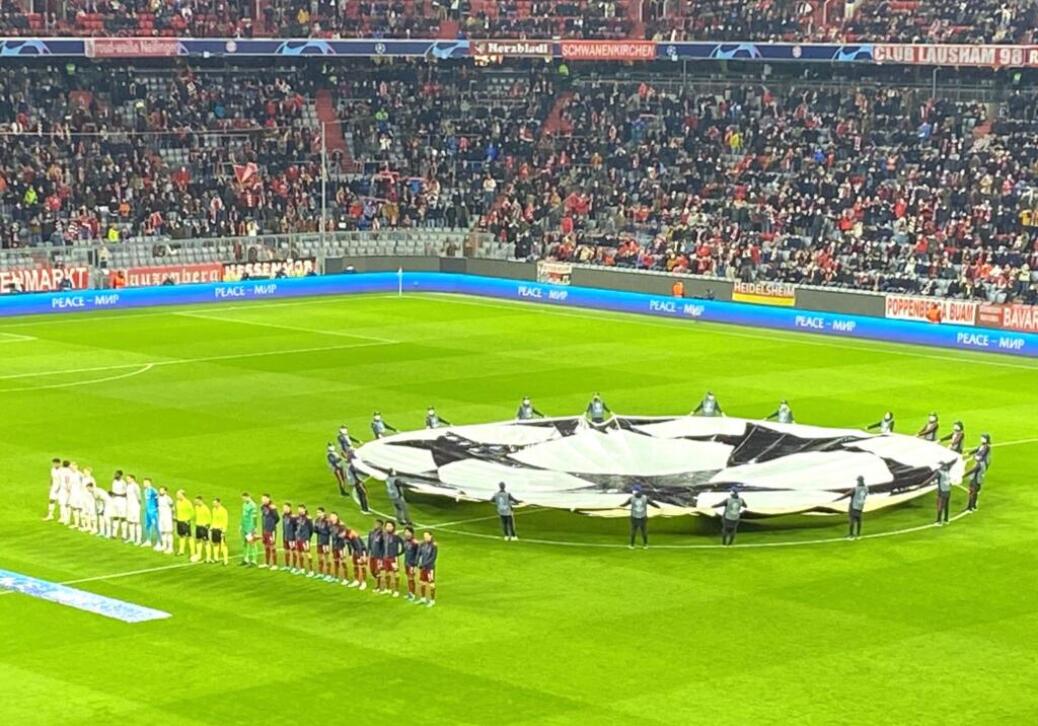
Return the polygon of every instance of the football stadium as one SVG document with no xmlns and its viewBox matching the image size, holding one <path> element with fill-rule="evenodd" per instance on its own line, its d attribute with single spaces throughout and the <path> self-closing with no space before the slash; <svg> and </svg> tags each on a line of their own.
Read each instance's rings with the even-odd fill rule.
<svg viewBox="0 0 1038 726">
<path fill-rule="evenodd" d="M 1038 10 L 1030 1 L 710 0 L 0 0 L 0 598 L 2 723 L 236 724 L 333 720 L 435 724 L 1029 723 L 1038 720 L 1038 533 L 1038 90 Z"/>
</svg>

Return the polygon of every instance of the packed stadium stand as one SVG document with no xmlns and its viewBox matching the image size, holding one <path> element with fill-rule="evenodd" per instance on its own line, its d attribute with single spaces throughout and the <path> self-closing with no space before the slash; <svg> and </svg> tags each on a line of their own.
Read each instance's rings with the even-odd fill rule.
<svg viewBox="0 0 1038 726">
<path fill-rule="evenodd" d="M 452 38 L 655 38 L 661 40 L 768 41 L 804 42 L 826 40 L 949 43 L 1031 43 L 1038 20 L 1038 4 L 1032 0 L 978 0 L 972 3 L 949 0 L 829 0 L 495 0 L 216 0 L 68 0 L 59 4 L 34 3 L 38 6 L 60 7 L 60 12 L 33 12 L 30 0 L 0 0 L 0 35 L 189 37 Z"/>
<path fill-rule="evenodd" d="M 0 76 L 0 200 L 4 218 L 0 238 L 3 248 L 141 238 L 154 240 L 319 232 L 323 166 L 327 167 L 327 231 L 475 229 L 492 234 L 496 250 L 527 257 L 728 277 L 998 299 L 1033 299 L 1032 271 L 1038 269 L 1038 95 L 1015 90 L 997 104 L 930 97 L 928 90 L 867 82 L 840 86 L 786 82 L 636 82 L 592 73 L 561 79 L 544 63 L 518 68 L 439 67 L 424 63 L 374 64 L 366 61 L 350 65 L 167 67 L 19 65 Z"/>
</svg>

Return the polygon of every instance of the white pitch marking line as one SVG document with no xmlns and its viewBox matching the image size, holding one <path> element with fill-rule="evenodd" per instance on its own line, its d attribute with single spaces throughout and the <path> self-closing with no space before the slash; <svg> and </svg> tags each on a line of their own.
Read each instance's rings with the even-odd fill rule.
<svg viewBox="0 0 1038 726">
<path fill-rule="evenodd" d="M 809 339 L 811 334 L 780 330 L 771 335 L 758 334 L 729 330 L 732 324 L 706 320 L 685 320 L 673 319 L 668 322 L 658 319 L 640 319 L 647 317 L 634 313 L 625 313 L 607 310 L 588 314 L 559 309 L 547 304 L 522 301 L 503 300 L 492 302 L 459 298 L 467 296 L 454 293 L 419 292 L 411 295 L 439 297 L 461 304 L 485 307 L 509 309 L 524 308 L 547 314 L 606 322 L 622 322 L 671 329 L 678 325 L 693 323 L 719 326 L 719 330 L 711 327 L 711 332 L 719 335 L 771 341 L 784 340 L 800 344 L 877 353 L 884 353 L 918 358 L 1038 371 L 1038 366 L 1033 366 L 1002 361 L 930 354 L 884 347 L 876 348 L 872 346 L 890 346 L 884 341 L 871 341 L 871 346 L 851 345 L 851 340 L 842 338 L 840 343 Z"/>
<path fill-rule="evenodd" d="M 809 540 L 768 542 L 758 542 L 725 546 L 720 544 L 652 545 L 651 549 L 684 550 L 705 550 L 743 548 L 770 548 L 830 544 L 850 541 L 845 537 L 833 537 Z M 577 542 L 564 540 L 548 540 L 525 537 L 519 541 L 526 543 L 581 548 L 628 549 L 628 545 L 616 543 Z M 903 535 L 935 528 L 933 523 L 887 532 L 862 535 L 859 539 L 873 539 Z M 498 540 L 499 536 L 444 528 L 443 531 L 457 535 L 485 539 Z M 967 515 L 968 511 L 962 511 L 948 520 L 954 522 Z"/>
<path fill-rule="evenodd" d="M 64 388 L 101 383 L 129 378 L 145 373 L 153 368 L 157 364 L 151 363 L 142 365 L 136 370 L 121 374 L 94 379 L 90 379 L 74 381 L 58 384 L 54 384 L 6 389 L 0 389 L 0 393 L 5 393 Z"/>
<path fill-rule="evenodd" d="M 431 529 L 438 529 L 458 525 L 494 520 L 498 519 L 500 515 L 493 515 L 467 519 L 458 520 L 433 524 L 419 524 L 418 526 Z M 513 516 L 517 516 L 545 511 L 547 511 L 547 508 L 539 507 L 527 507 L 514 512 Z"/>
<path fill-rule="evenodd" d="M 791 547 L 826 544 L 852 541 L 843 536 L 808 540 L 789 540 L 774 542 L 759 542 L 728 545 L 712 544 L 664 545 L 653 545 L 652 549 L 663 550 L 706 550 L 739 548 L 748 549 Z M 564 547 L 610 549 L 627 549 L 628 545 L 616 543 L 577 542 L 569 540 L 548 540 L 524 537 L 520 541 L 527 543 Z M 862 535 L 858 539 L 875 539 L 903 535 L 935 528 L 934 523 L 928 523 L 898 530 Z M 453 529 L 438 525 L 439 529 L 451 534 L 482 539 L 499 540 L 499 536 Z M 964 510 L 949 518 L 949 524 L 968 515 L 968 510 Z M 967 491 L 960 483 L 957 488 Z M 378 516 L 387 516 L 375 511 Z"/>
<path fill-rule="evenodd" d="M 12 333 L 0 332 L 0 344 L 9 343 L 29 342 L 31 341 L 38 340 L 38 338 L 31 336 Z"/>
<path fill-rule="evenodd" d="M 117 579 L 151 573 L 182 568 L 205 564 L 201 562 L 181 562 L 173 564 L 118 573 L 67 580 L 56 584 L 67 586 L 84 583 Z M 14 594 L 17 591 L 9 590 L 0 591 L 0 595 Z M 234 555 L 229 558 L 233 560 L 240 559 L 241 555 Z"/>
<path fill-rule="evenodd" d="M 388 345 L 390 343 L 369 342 L 361 343 L 293 349 L 190 358 L 155 361 L 148 363 L 132 363 L 71 369 L 13 374 L 0 376 L 0 380 L 8 380 L 111 370 L 118 370 L 148 365 L 156 367 L 161 366 L 200 363 L 254 358 L 261 357 L 331 351 Z M 5 392 L 3 388 L 0 393 Z"/>
<path fill-rule="evenodd" d="M 296 332 L 316 334 L 367 340 L 390 344 L 400 342 L 396 340 L 373 336 L 322 329 L 302 328 L 297 326 L 224 317 L 203 312 L 178 312 L 173 314 L 179 316 L 221 322 L 279 329 Z"/>
<path fill-rule="evenodd" d="M 1034 443 L 1038 442 L 1038 438 L 1030 438 L 1026 439 L 1022 439 L 1004 442 L 999 442 L 991 444 L 992 447 L 1000 447 L 1020 445 L 1025 444 Z"/>
</svg>

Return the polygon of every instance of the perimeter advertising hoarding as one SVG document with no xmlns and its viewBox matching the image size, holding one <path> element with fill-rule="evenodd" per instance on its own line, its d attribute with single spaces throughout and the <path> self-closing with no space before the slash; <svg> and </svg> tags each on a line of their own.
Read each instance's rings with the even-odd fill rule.
<svg viewBox="0 0 1038 726">
<path fill-rule="evenodd" d="M 980 304 L 977 316 L 978 324 L 984 326 L 1024 332 L 1038 333 L 1038 307 L 1029 305 L 1009 304 Z"/>
<path fill-rule="evenodd" d="M 817 334 L 819 338 L 871 340 L 1038 357 L 1038 334 L 1005 331 L 951 324 L 937 325 L 911 320 L 883 318 L 711 300 L 680 300 L 667 295 L 654 295 L 584 287 L 558 285 L 452 273 L 410 272 L 403 274 L 403 294 L 429 292 L 479 296 L 564 307 L 590 309 Z M 0 316 L 220 302 L 365 293 L 396 293 L 400 283 L 397 273 L 346 274 L 272 280 L 123 289 L 118 291 L 76 291 L 0 297 Z"/>
<path fill-rule="evenodd" d="M 91 278 L 91 268 L 85 266 L 71 267 L 47 267 L 40 267 L 0 270 L 0 294 L 23 292 L 39 292 L 56 291 L 62 288 L 62 282 L 68 281 L 73 289 L 84 289 L 90 286 Z"/>
<path fill-rule="evenodd" d="M 788 307 L 794 306 L 796 290 L 795 286 L 789 283 L 773 282 L 742 282 L 736 281 L 733 286 L 732 301 Z"/>
<path fill-rule="evenodd" d="M 961 325 L 972 326 L 976 324 L 978 303 L 972 301 L 899 295 L 887 295 L 885 303 L 885 317 L 894 319 L 924 321 L 932 323 L 950 323 Z"/>
</svg>

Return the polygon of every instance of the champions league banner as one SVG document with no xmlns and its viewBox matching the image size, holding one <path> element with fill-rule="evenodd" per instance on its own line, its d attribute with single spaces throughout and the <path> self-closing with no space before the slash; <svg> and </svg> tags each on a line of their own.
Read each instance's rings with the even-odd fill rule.
<svg viewBox="0 0 1038 726">
<path fill-rule="evenodd" d="M 642 62 L 651 61 L 723 61 L 859 63 L 951 67 L 1025 68 L 1038 66 L 1038 45 L 978 45 L 869 43 L 856 44 L 737 42 L 662 42 L 621 39 L 616 40 L 496 39 L 492 41 L 470 41 L 466 39 L 351 39 L 287 38 L 277 39 L 112 37 L 92 38 L 0 38 L 0 56 L 118 58 L 275 56 L 414 57 L 442 60 L 489 56 L 512 57 L 554 57 L 573 62 L 596 61 Z"/>
<path fill-rule="evenodd" d="M 7 316 L 233 301 L 363 293 L 451 293 L 567 307 L 585 308 L 788 331 L 808 332 L 833 337 L 863 339 L 1038 357 L 1038 333 L 1020 332 L 945 323 L 935 325 L 926 322 L 804 310 L 792 307 L 682 298 L 460 274 L 432 272 L 403 273 L 401 280 L 396 273 L 349 274 L 267 280 L 167 286 L 112 290 L 92 290 L 0 296 L 0 317 Z"/>
<path fill-rule="evenodd" d="M 939 444 L 900 434 L 872 435 L 862 431 L 719 417 L 652 417 L 616 416 L 601 424 L 590 424 L 583 416 L 469 425 L 400 433 L 359 446 L 355 462 L 363 472 L 382 480 L 394 469 L 414 491 L 461 500 L 488 501 L 503 481 L 515 498 L 532 505 L 581 511 L 602 516 L 626 516 L 623 506 L 635 485 L 641 486 L 658 506 L 650 514 L 720 516 L 730 489 L 737 485 L 751 516 L 846 512 L 857 477 L 862 475 L 869 490 L 866 510 L 881 509 L 933 491 L 933 476 L 944 465 L 951 465 L 950 477 L 957 484 L 965 471 L 962 457 Z"/>
</svg>

